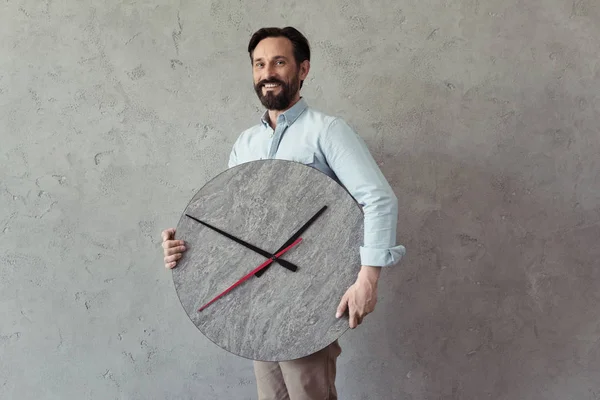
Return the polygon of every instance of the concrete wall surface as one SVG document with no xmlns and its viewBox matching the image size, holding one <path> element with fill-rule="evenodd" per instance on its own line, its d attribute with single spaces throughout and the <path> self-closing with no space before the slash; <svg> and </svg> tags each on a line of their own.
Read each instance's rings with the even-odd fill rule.
<svg viewBox="0 0 600 400">
<path fill-rule="evenodd" d="M 252 364 L 215 347 L 192 325 L 177 299 L 170 273 L 163 268 L 160 230 L 175 225 L 191 196 L 209 179 L 226 168 L 230 147 L 240 131 L 257 122 L 262 109 L 253 91 L 246 45 L 251 33 L 263 26 L 296 26 L 310 38 L 313 52 L 312 70 L 302 92 L 311 106 L 346 119 L 364 138 L 399 197 L 398 242 L 407 246 L 406 259 L 382 274 L 377 308 L 359 328 L 343 335 L 337 382 L 341 400 L 495 399 L 500 400 L 600 400 L 600 4 L 597 0 L 317 1 L 148 1 L 2 0 L 0 12 L 0 399 L 203 399 L 256 399 Z"/>
</svg>

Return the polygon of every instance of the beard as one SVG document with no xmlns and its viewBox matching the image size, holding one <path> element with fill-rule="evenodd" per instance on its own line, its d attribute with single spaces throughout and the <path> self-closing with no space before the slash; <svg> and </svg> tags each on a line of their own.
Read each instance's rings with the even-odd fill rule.
<svg viewBox="0 0 600 400">
<path fill-rule="evenodd" d="M 300 84 L 299 75 L 297 75 L 291 79 L 289 84 L 275 78 L 263 80 L 254 85 L 255 92 L 264 107 L 269 110 L 275 110 L 280 111 L 288 108 L 299 89 Z M 262 90 L 264 85 L 270 83 L 276 83 L 280 85 L 280 90 L 279 94 L 275 94 L 274 91 L 268 91 L 264 95 Z"/>
</svg>

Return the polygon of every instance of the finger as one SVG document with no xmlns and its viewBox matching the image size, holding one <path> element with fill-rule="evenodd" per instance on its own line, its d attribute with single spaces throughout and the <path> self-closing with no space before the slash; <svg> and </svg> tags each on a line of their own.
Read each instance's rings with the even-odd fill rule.
<svg viewBox="0 0 600 400">
<path fill-rule="evenodd" d="M 344 294 L 337 308 L 336 313 L 336 318 L 340 318 L 342 316 L 346 309 L 348 296 L 346 295 L 348 294 Z"/>
<path fill-rule="evenodd" d="M 165 256 L 172 255 L 184 252 L 186 250 L 185 246 L 176 246 L 178 247 L 174 247 L 166 248 L 164 252 Z"/>
<path fill-rule="evenodd" d="M 349 325 L 351 329 L 353 329 L 358 325 L 357 320 L 358 322 L 359 315 L 358 317 L 359 312 L 357 309 L 356 303 L 355 299 L 349 299 L 348 303 L 349 319 Z"/>
<path fill-rule="evenodd" d="M 163 241 L 162 247 L 165 249 L 172 248 L 178 246 L 183 246 L 185 245 L 184 241 L 180 240 L 168 240 L 164 242 Z"/>
<path fill-rule="evenodd" d="M 357 318 L 355 313 L 353 312 L 350 313 L 349 325 L 351 329 L 354 329 L 357 325 Z"/>
<path fill-rule="evenodd" d="M 358 326 L 363 323 L 364 316 L 357 316 L 356 319 L 356 326 Z"/>
<path fill-rule="evenodd" d="M 163 230 L 161 235 L 163 241 L 166 241 L 172 238 L 175 233 L 175 228 L 171 228 Z"/>
<path fill-rule="evenodd" d="M 165 263 L 165 268 L 170 269 L 174 268 L 176 266 L 176 262 Z"/>
<path fill-rule="evenodd" d="M 164 261 L 166 265 L 167 264 L 178 260 L 181 259 L 182 255 L 181 253 L 176 253 L 178 254 L 171 255 L 164 257 Z"/>
</svg>

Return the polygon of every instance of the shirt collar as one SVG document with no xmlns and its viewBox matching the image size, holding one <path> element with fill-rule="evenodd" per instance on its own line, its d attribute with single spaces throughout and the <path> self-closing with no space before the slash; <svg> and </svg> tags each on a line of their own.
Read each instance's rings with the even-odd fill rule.
<svg viewBox="0 0 600 400">
<path fill-rule="evenodd" d="M 295 121 L 302 113 L 308 106 L 306 101 L 302 96 L 299 101 L 294 104 L 293 106 L 281 114 L 279 118 L 283 117 L 288 127 L 292 125 Z M 265 127 L 269 127 L 268 118 L 268 110 L 261 116 L 261 122 Z"/>
</svg>

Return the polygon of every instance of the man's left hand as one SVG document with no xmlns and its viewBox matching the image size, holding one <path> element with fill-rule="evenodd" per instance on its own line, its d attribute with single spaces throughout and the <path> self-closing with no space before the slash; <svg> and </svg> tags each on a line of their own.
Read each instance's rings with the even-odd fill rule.
<svg viewBox="0 0 600 400">
<path fill-rule="evenodd" d="M 381 268 L 380 267 L 362 266 L 356 281 L 346 292 L 342 298 L 336 313 L 336 318 L 340 318 L 348 309 L 349 319 L 349 325 L 352 330 L 359 325 L 367 314 L 373 312 L 377 301 L 377 285 Z"/>
</svg>

